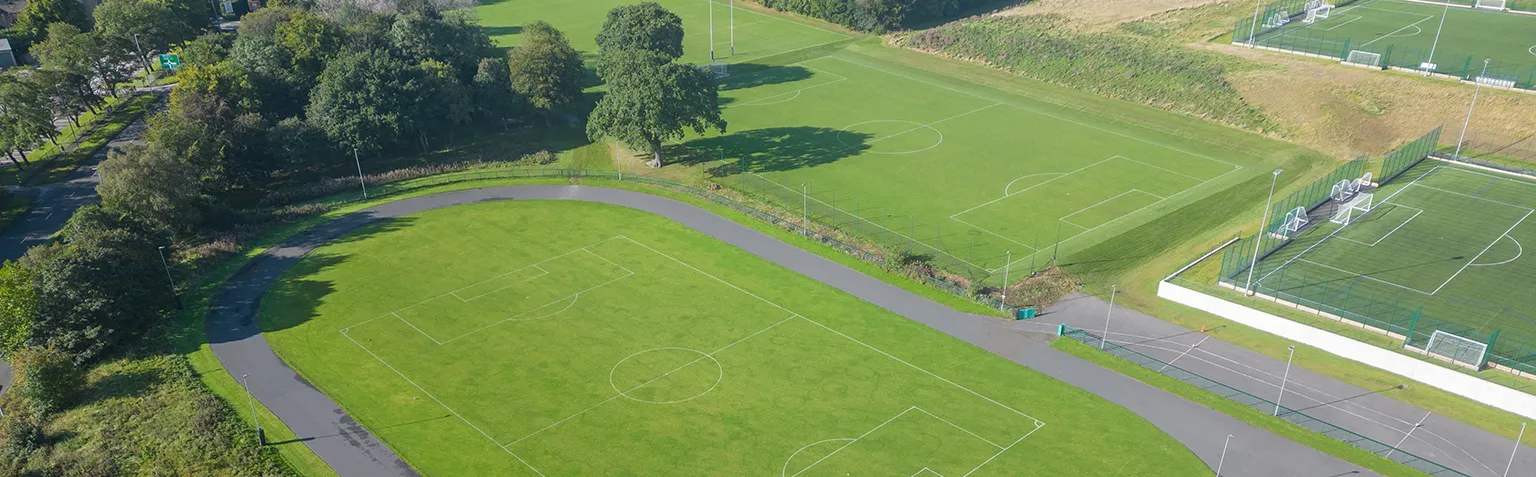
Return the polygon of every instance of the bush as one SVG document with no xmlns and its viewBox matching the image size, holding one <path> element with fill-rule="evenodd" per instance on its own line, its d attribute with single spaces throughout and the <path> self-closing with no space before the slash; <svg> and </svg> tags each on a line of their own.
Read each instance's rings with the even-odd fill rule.
<svg viewBox="0 0 1536 477">
<path fill-rule="evenodd" d="M 47 414 L 62 410 L 73 404 L 84 383 L 83 375 L 69 354 L 54 348 L 28 347 L 11 354 L 12 363 L 17 369 L 17 380 L 12 391 L 36 414 Z"/>
<path fill-rule="evenodd" d="M 1164 41 L 1117 33 L 1080 33 L 1065 27 L 1059 15 L 1024 16 L 998 16 L 967 19 L 907 35 L 901 39 L 903 46 L 958 58 L 982 62 L 1030 78 L 1258 131 L 1270 130 L 1276 127 L 1259 109 L 1246 103 L 1238 92 L 1224 77 L 1233 70 L 1235 60 L 1215 54 L 1190 50 Z"/>
</svg>

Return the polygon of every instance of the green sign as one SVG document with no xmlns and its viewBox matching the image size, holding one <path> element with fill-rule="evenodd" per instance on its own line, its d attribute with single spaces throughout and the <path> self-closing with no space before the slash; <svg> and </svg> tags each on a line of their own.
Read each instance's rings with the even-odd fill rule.
<svg viewBox="0 0 1536 477">
<path fill-rule="evenodd" d="M 180 67 L 180 63 L 179 55 L 175 53 L 168 53 L 159 55 L 160 64 L 162 69 L 167 70 L 174 70 Z"/>
</svg>

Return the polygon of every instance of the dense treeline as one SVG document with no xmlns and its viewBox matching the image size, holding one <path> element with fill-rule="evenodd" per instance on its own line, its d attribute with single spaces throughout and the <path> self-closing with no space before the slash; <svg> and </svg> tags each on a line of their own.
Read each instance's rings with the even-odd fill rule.
<svg viewBox="0 0 1536 477">
<path fill-rule="evenodd" d="M 1048 16 L 991 16 L 961 20 L 930 29 L 908 34 L 901 39 L 904 46 L 963 59 L 980 61 L 1035 79 L 1259 131 L 1272 130 L 1275 126 L 1260 110 L 1245 102 L 1237 91 L 1225 78 L 1235 63 L 1217 54 L 1194 51 L 1148 38 L 1117 33 L 1083 33 L 1066 26 L 1059 17 Z"/>
<path fill-rule="evenodd" d="M 762 4 L 771 8 L 796 13 L 846 26 L 857 30 L 876 33 L 895 30 L 908 26 L 951 18 L 959 12 L 992 3 L 1001 3 L 996 0 L 761 0 Z"/>
<path fill-rule="evenodd" d="M 549 128 L 554 116 L 590 114 L 586 132 L 593 140 L 611 138 L 648 153 L 659 166 L 663 142 L 680 138 L 686 131 L 724 130 L 715 80 L 710 70 L 682 63 L 682 19 L 651 2 L 616 8 L 604 20 L 596 70 L 609 87 L 595 105 L 585 94 L 588 67 L 561 32 L 539 21 L 524 26 L 522 44 L 504 53 L 496 49 L 469 12 L 422 0 L 401 0 L 393 5 L 334 2 L 318 5 L 278 1 L 244 16 L 236 33 L 173 29 L 140 46 L 151 51 L 179 50 L 184 64 L 163 111 L 148 118 L 141 144 L 111 153 L 100 166 L 99 204 L 81 208 L 53 243 L 31 249 L 19 260 L 0 266 L 0 355 L 17 365 L 21 377 L 14 394 L 0 402 L 0 475 L 86 475 L 79 462 L 101 462 L 96 450 L 48 448 L 47 423 L 80 398 L 81 373 L 152 330 L 182 305 L 176 291 L 178 264 L 199 261 L 199 250 L 227 253 L 238 249 L 229 237 L 259 231 L 275 221 L 316 210 L 281 199 L 353 169 L 354 157 L 408 156 L 437 150 L 469 136 L 515 127 Z M 10 121 L 10 97 L 42 93 L 46 119 L 93 107 L 101 99 L 91 84 L 117 84 L 147 58 L 113 40 L 137 32 L 142 42 L 149 34 L 121 18 L 106 19 L 98 8 L 93 30 L 62 20 L 49 25 L 46 38 L 34 47 L 44 67 L 0 77 L 0 121 Z M 168 0 L 107 0 L 176 11 Z M 41 127 L 13 135 L 9 126 L 0 135 L 47 137 Z M 73 82 L 42 80 L 72 75 Z"/>
</svg>

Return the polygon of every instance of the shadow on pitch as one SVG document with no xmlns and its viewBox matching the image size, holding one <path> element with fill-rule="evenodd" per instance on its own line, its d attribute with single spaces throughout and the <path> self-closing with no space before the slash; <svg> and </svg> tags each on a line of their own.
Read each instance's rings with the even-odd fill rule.
<svg viewBox="0 0 1536 477">
<path fill-rule="evenodd" d="M 712 177 L 721 177 L 746 172 L 763 174 L 797 169 L 830 163 L 860 154 L 869 148 L 870 134 L 817 127 L 797 126 L 748 130 L 715 137 L 701 138 L 668 148 L 667 154 L 676 163 L 688 165 L 703 164 L 724 159 L 721 163 L 712 165 L 706 172 Z"/>
<path fill-rule="evenodd" d="M 810 78 L 813 73 L 808 69 L 797 65 L 779 66 L 766 65 L 751 63 L 728 65 L 729 76 L 719 80 L 719 90 L 724 91 L 753 88 L 768 85 L 797 82 Z"/>
</svg>

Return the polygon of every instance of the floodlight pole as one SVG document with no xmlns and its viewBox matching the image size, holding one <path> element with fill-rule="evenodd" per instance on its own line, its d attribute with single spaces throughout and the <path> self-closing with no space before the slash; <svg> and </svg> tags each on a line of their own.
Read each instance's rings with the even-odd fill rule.
<svg viewBox="0 0 1536 477">
<path fill-rule="evenodd" d="M 730 14 L 729 18 L 730 42 L 730 53 L 733 57 L 735 53 L 734 42 L 734 0 L 730 0 L 730 6 L 729 10 Z"/>
<path fill-rule="evenodd" d="M 1257 262 L 1260 248 L 1267 224 L 1275 188 L 1279 174 L 1283 172 L 1283 169 L 1275 169 L 1272 174 L 1272 183 L 1265 207 L 1259 230 L 1255 237 L 1255 248 L 1250 267 L 1250 271 L 1245 289 L 1247 294 L 1251 297 L 1254 293 L 1253 284 L 1253 277 Z"/>
<path fill-rule="evenodd" d="M 713 18 L 713 6 L 714 0 L 706 0 L 708 4 L 709 24 L 710 59 L 712 63 L 715 58 L 714 51 L 715 41 L 714 41 Z"/>
<path fill-rule="evenodd" d="M 1514 450 L 1512 450 L 1511 456 L 1504 472 L 1503 477 L 1508 477 L 1514 459 L 1519 447 L 1525 431 L 1527 423 L 1522 422 L 1522 427 L 1518 437 L 1515 441 Z"/>
<path fill-rule="evenodd" d="M 361 170 L 360 161 L 360 157 L 358 153 L 358 149 L 354 147 L 354 155 L 355 163 L 357 168 L 359 181 L 363 196 L 365 200 L 369 197 L 366 188 L 366 184 Z"/>
<path fill-rule="evenodd" d="M 802 195 L 803 199 L 802 214 L 802 222 L 807 229 L 809 229 L 808 212 L 808 191 L 806 183 L 802 183 Z"/>
<path fill-rule="evenodd" d="M 1108 338 L 1109 329 L 1114 303 L 1115 297 L 1117 290 L 1117 285 L 1112 285 L 1112 290 L 1111 299 L 1109 305 L 1109 310 L 1106 314 L 1106 322 L 1103 334 L 1101 338 L 1101 351 L 1105 348 Z"/>
<path fill-rule="evenodd" d="M 1280 393 L 1276 401 L 1275 409 L 1272 415 L 1277 416 L 1281 406 L 1280 402 L 1283 398 L 1286 384 L 1287 384 L 1289 371 L 1294 357 L 1295 346 L 1293 345 L 1289 347 L 1290 353 L 1288 359 L 1286 368 L 1282 380 L 1282 384 L 1280 388 Z"/>
<path fill-rule="evenodd" d="M 1231 438 L 1235 436 L 1229 434 L 1226 438 L 1224 442 L 1223 448 L 1218 464 L 1216 471 L 1216 476 L 1219 477 L 1221 476 L 1221 471 L 1224 464 L 1225 455 L 1226 455 Z"/>
<path fill-rule="evenodd" d="M 1261 15 L 1262 0 L 1256 0 L 1255 10 L 1252 23 L 1250 29 L 1250 36 L 1249 40 L 1250 44 L 1250 48 L 1256 48 L 1257 40 L 1257 34 L 1256 30 L 1259 16 Z"/>
<path fill-rule="evenodd" d="M 1006 299 L 1009 282 L 1008 278 L 1009 274 L 1009 268 L 1011 264 L 1011 251 L 1007 251 L 1005 256 L 1004 279 L 1002 285 L 1002 299 L 1000 308 L 1006 311 Z"/>
<path fill-rule="evenodd" d="M 1457 146 L 1454 153 L 1455 159 L 1460 159 L 1460 153 L 1464 140 L 1466 134 L 1469 127 L 1471 118 L 1480 92 L 1480 88 L 1482 83 L 1475 78 L 1474 80 L 1475 86 L 1474 95 L 1465 120 L 1463 129 L 1459 136 Z M 1484 77 L 1487 67 L 1492 59 L 1485 59 L 1483 68 L 1478 78 Z"/>
<path fill-rule="evenodd" d="M 1450 4 L 1446 3 L 1442 17 L 1427 60 L 1426 63 L 1433 64 L 1434 60 L 1433 59 L 1438 42 L 1438 40 L 1443 30 L 1443 25 L 1446 18 Z M 1433 73 L 1427 66 L 1425 69 L 1426 74 Z"/>
</svg>

